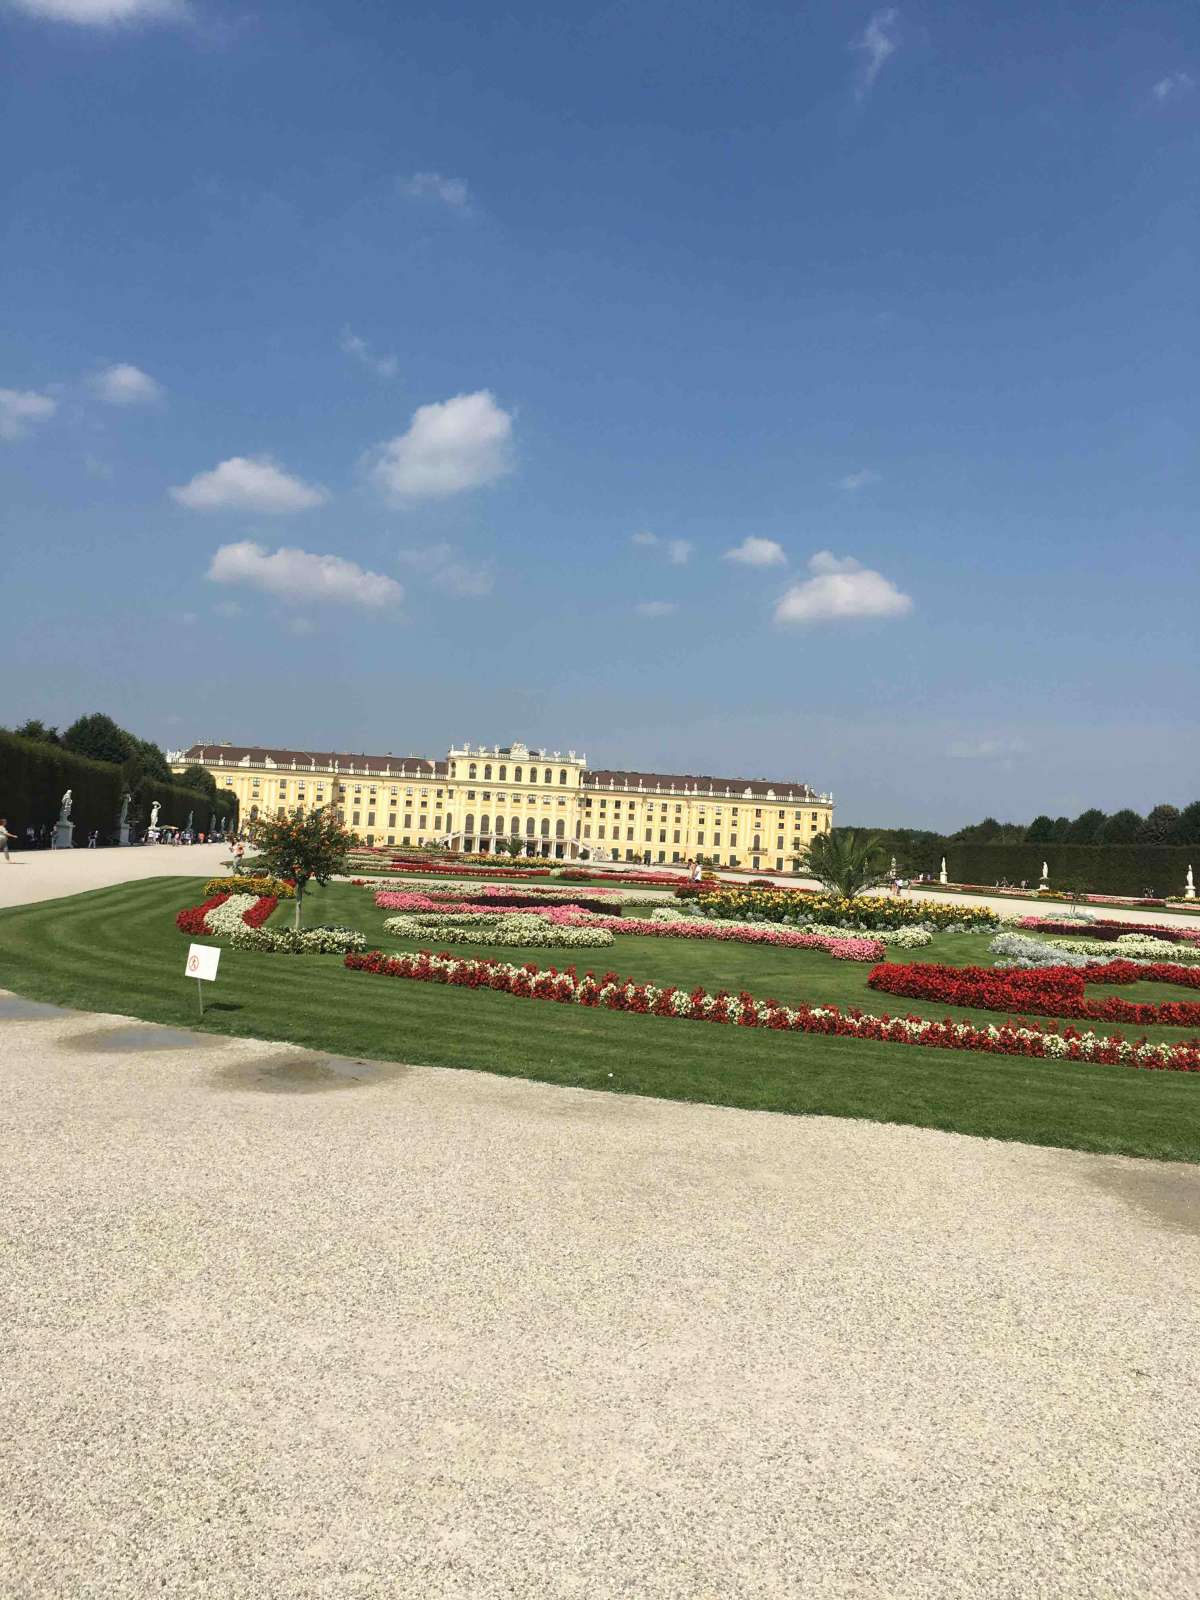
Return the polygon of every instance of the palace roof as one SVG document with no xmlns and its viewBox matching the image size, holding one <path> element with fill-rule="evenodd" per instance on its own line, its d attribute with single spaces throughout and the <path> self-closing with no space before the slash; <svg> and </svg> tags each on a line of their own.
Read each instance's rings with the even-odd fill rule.
<svg viewBox="0 0 1200 1600">
<path fill-rule="evenodd" d="M 301 770 L 366 772 L 418 777 L 445 776 L 447 769 L 446 761 L 434 762 L 422 757 L 296 750 L 271 747 L 248 747 L 219 743 L 210 745 L 194 744 L 177 755 L 177 761 L 253 767 L 272 767 Z"/>
<path fill-rule="evenodd" d="M 706 775 L 676 774 L 604 769 L 584 773 L 582 783 L 585 788 L 605 788 L 636 789 L 706 794 L 722 798 L 771 798 L 793 803 L 819 799 L 817 794 L 807 785 L 790 780 L 774 780 L 735 778 L 719 778 Z"/>
</svg>

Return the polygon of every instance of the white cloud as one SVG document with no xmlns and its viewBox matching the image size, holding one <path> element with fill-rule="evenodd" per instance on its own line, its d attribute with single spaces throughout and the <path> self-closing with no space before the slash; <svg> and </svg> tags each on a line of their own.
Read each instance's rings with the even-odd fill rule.
<svg viewBox="0 0 1200 1600">
<path fill-rule="evenodd" d="M 786 564 L 787 557 L 782 547 L 776 541 L 756 536 L 748 536 L 737 546 L 725 552 L 723 559 L 754 567 L 762 567 Z"/>
<path fill-rule="evenodd" d="M 477 597 L 490 593 L 494 585 L 494 575 L 490 566 L 483 564 L 473 566 L 458 559 L 453 547 L 445 542 L 427 547 L 406 549 L 398 552 L 398 558 L 402 563 L 428 575 L 433 584 L 451 594 L 461 597 Z"/>
<path fill-rule="evenodd" d="M 639 617 L 650 619 L 660 618 L 674 613 L 677 607 L 675 602 L 660 600 L 638 602 L 633 609 Z"/>
<path fill-rule="evenodd" d="M 874 12 L 862 33 L 851 41 L 851 48 L 863 52 L 863 58 L 856 90 L 857 99 L 862 100 L 869 95 L 883 67 L 899 46 L 894 30 L 898 19 L 898 8 L 891 7 Z"/>
<path fill-rule="evenodd" d="M 687 564 L 693 551 L 693 545 L 691 541 L 682 538 L 663 540 L 650 531 L 641 531 L 631 536 L 630 542 L 636 546 L 644 548 L 661 548 L 669 564 L 679 566 Z"/>
<path fill-rule="evenodd" d="M 951 743 L 946 753 L 951 757 L 961 759 L 999 759 L 1029 752 L 1030 747 L 1026 740 L 1020 737 L 987 736 L 970 740 L 961 740 Z"/>
<path fill-rule="evenodd" d="M 289 513 L 313 508 L 326 502 L 329 497 L 327 490 L 288 474 L 266 457 L 234 457 L 226 460 L 210 471 L 197 474 L 187 485 L 170 488 L 170 495 L 180 504 L 195 510 L 241 510 L 275 514 Z"/>
<path fill-rule="evenodd" d="M 0 439 L 16 440 L 25 436 L 33 425 L 51 418 L 57 409 L 57 402 L 49 396 L 32 391 L 23 391 L 0 388 Z"/>
<path fill-rule="evenodd" d="M 400 191 L 411 198 L 437 200 L 453 210 L 466 213 L 470 206 L 470 195 L 467 183 L 464 179 L 447 177 L 437 172 L 418 172 L 400 182 Z"/>
<path fill-rule="evenodd" d="M 343 352 L 354 357 L 379 376 L 388 379 L 395 378 L 399 369 L 398 358 L 393 354 L 380 355 L 374 352 L 366 340 L 355 334 L 348 325 L 343 330 L 340 340 L 340 347 Z"/>
<path fill-rule="evenodd" d="M 813 555 L 808 564 L 814 576 L 789 588 L 780 599 L 774 613 L 775 621 L 783 623 L 802 623 L 905 615 L 912 609 L 912 600 L 878 572 L 862 567 L 854 558 L 838 558 L 826 551 Z"/>
<path fill-rule="evenodd" d="M 362 569 L 357 564 L 334 555 L 318 555 L 296 548 L 282 547 L 272 553 L 256 543 L 245 541 L 221 546 L 214 555 L 207 576 L 212 582 L 253 587 L 289 602 L 321 602 L 359 606 L 373 611 L 396 607 L 403 600 L 404 588 L 392 577 Z"/>
<path fill-rule="evenodd" d="M 132 364 L 120 363 L 108 367 L 90 379 L 91 385 L 100 398 L 108 403 L 121 406 L 149 403 L 159 400 L 164 392 L 162 385 L 146 373 Z"/>
<path fill-rule="evenodd" d="M 512 416 L 499 407 L 490 391 L 483 390 L 418 407 L 406 432 L 376 447 L 371 475 L 375 483 L 392 501 L 445 497 L 494 482 L 511 471 Z"/>
<path fill-rule="evenodd" d="M 872 469 L 866 468 L 846 475 L 839 479 L 837 486 L 844 491 L 853 492 L 878 481 L 880 475 Z"/>
<path fill-rule="evenodd" d="M 102 26 L 160 19 L 182 18 L 188 16 L 188 7 L 180 0 L 11 0 L 15 6 L 29 15 L 49 20 L 96 26 Z"/>
<path fill-rule="evenodd" d="M 1187 71 L 1176 71 L 1166 75 L 1154 84 L 1151 91 L 1154 98 L 1159 103 L 1188 92 L 1195 87 L 1196 80 Z"/>
</svg>

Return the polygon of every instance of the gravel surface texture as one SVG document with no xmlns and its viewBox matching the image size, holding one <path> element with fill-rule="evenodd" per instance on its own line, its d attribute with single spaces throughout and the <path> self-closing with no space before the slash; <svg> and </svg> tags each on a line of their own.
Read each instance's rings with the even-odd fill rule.
<svg viewBox="0 0 1200 1600">
<path fill-rule="evenodd" d="M 199 1036 L 90 1013 L 20 1014 L 0 1015 L 0 1404 L 0 1592 L 9 1600 L 155 1596 L 285 1600 L 373 1597 L 658 1597 L 1173 1598 L 1200 1593 L 1197 1521 L 1200 1193 L 1198 1169 L 1001 1144 L 927 1131 L 624 1098 L 462 1072 L 338 1060 L 283 1045 Z"/>
<path fill-rule="evenodd" d="M 185 875 L 216 876 L 227 870 L 221 864 L 230 859 L 230 847 L 222 843 L 187 846 L 150 845 L 121 848 L 27 851 L 15 848 L 7 865 L 0 859 L 0 908 L 43 901 L 149 877 Z"/>
</svg>

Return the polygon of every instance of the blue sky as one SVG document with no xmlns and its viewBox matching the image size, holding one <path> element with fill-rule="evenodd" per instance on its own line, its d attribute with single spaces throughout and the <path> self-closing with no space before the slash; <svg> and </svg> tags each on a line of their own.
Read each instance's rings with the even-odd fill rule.
<svg viewBox="0 0 1200 1600">
<path fill-rule="evenodd" d="M 0 334 L 0 672 L 8 722 L 101 709 L 168 746 L 200 739 L 437 754 L 451 741 L 525 741 L 585 750 L 593 764 L 800 778 L 837 795 L 839 822 L 952 826 L 979 817 L 1188 802 L 1200 791 L 1197 714 L 1200 19 L 1192 3 L 869 6 L 696 3 L 410 6 L 189 0 L 0 0 L 3 330 Z"/>
</svg>

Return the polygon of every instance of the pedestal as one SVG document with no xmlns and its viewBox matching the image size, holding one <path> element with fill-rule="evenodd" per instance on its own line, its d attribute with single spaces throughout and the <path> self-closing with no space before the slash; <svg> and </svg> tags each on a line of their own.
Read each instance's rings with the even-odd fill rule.
<svg viewBox="0 0 1200 1600">
<path fill-rule="evenodd" d="M 56 825 L 54 843 L 54 849 L 69 849 L 73 847 L 73 830 L 74 824 L 70 821 L 64 821 L 60 820 Z"/>
<path fill-rule="evenodd" d="M 130 845 L 130 825 L 127 823 L 118 823 L 118 831 L 117 844 L 122 847 L 126 847 Z"/>
</svg>

